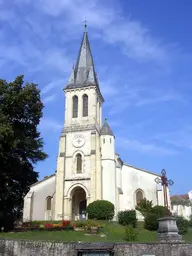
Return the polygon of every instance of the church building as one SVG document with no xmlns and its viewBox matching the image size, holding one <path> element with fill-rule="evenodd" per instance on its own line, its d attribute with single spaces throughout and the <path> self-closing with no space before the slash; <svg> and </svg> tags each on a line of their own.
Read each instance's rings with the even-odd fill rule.
<svg viewBox="0 0 192 256">
<path fill-rule="evenodd" d="M 119 211 L 129 209 L 134 209 L 140 200 L 144 198 L 152 201 L 154 205 L 163 205 L 163 188 L 155 183 L 155 179 L 159 175 L 130 165 L 121 160 L 120 156 L 115 152 L 115 136 L 107 120 L 102 118 L 102 111 L 104 100 L 95 69 L 86 27 L 85 28 L 76 64 L 72 69 L 71 75 L 67 84 L 64 89 L 65 97 L 65 117 L 64 126 L 60 137 L 56 173 L 39 181 L 31 186 L 29 191 L 24 199 L 23 222 L 38 220 L 60 220 L 64 219 L 69 220 L 74 219 L 74 220 L 86 218 L 86 206 L 93 201 L 102 199 L 107 200 L 113 203 L 115 207 L 115 219 Z M 137 218 L 142 218 L 139 214 Z"/>
</svg>

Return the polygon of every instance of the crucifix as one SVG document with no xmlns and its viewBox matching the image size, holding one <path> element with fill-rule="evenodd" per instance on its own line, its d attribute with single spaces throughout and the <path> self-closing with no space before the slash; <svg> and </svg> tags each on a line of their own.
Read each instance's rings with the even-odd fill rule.
<svg viewBox="0 0 192 256">
<path fill-rule="evenodd" d="M 77 141 L 78 144 L 81 143 L 81 139 L 79 138 Z"/>
<path fill-rule="evenodd" d="M 161 172 L 161 176 L 156 178 L 155 181 L 157 184 L 161 184 L 163 187 L 164 201 L 164 205 L 168 210 L 168 201 L 167 192 L 167 188 L 170 184 L 171 187 L 174 183 L 172 180 L 168 180 L 167 178 L 165 169 L 164 168 Z"/>
</svg>

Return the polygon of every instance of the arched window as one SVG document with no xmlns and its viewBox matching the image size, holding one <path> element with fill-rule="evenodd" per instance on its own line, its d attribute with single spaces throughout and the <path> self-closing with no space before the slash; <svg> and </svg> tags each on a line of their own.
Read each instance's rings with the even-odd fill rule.
<svg viewBox="0 0 192 256">
<path fill-rule="evenodd" d="M 76 156 L 76 169 L 77 173 L 81 173 L 82 171 L 82 158 L 81 154 L 78 153 Z"/>
<path fill-rule="evenodd" d="M 53 199 L 49 196 L 48 198 L 47 196 L 46 203 L 46 210 L 51 210 L 51 199 Z"/>
<path fill-rule="evenodd" d="M 139 189 L 136 193 L 136 204 L 137 206 L 144 197 L 143 196 L 143 192 L 140 190 Z"/>
<path fill-rule="evenodd" d="M 79 97 L 75 96 L 73 98 L 73 111 L 72 116 L 73 118 L 77 118 L 78 116 L 78 98 Z"/>
<path fill-rule="evenodd" d="M 89 116 L 88 115 L 88 97 L 85 93 L 85 95 L 83 95 L 83 117 Z"/>
</svg>

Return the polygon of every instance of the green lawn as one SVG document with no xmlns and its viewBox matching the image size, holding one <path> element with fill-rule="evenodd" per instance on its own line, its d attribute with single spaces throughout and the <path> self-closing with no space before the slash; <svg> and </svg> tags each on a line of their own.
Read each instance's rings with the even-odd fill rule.
<svg viewBox="0 0 192 256">
<path fill-rule="evenodd" d="M 103 224 L 104 228 L 103 233 L 107 236 L 105 237 L 101 237 L 97 235 L 88 236 L 84 235 L 84 232 L 70 231 L 32 231 L 13 233 L 0 233 L 0 238 L 18 239 L 39 240 L 60 241 L 64 242 L 77 241 L 97 242 L 101 241 L 106 242 L 125 242 L 124 237 L 124 227 L 116 223 L 104 222 L 99 221 L 99 224 Z M 137 226 L 136 230 L 138 233 L 138 237 L 137 242 L 155 242 L 156 240 L 156 232 L 152 232 L 148 231 L 143 228 L 143 223 L 138 223 L 138 228 Z M 192 242 L 192 229 L 189 229 L 188 234 L 184 235 L 183 238 L 187 242 Z"/>
</svg>

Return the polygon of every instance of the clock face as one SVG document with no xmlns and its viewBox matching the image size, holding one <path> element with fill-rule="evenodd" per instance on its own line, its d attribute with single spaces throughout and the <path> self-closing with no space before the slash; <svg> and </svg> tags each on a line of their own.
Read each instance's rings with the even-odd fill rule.
<svg viewBox="0 0 192 256">
<path fill-rule="evenodd" d="M 85 138 L 81 135 L 78 135 L 74 137 L 73 140 L 73 146 L 76 147 L 82 147 L 83 146 L 85 142 Z"/>
</svg>

